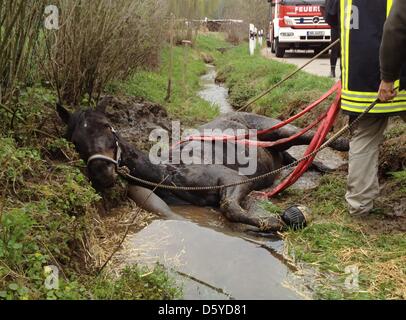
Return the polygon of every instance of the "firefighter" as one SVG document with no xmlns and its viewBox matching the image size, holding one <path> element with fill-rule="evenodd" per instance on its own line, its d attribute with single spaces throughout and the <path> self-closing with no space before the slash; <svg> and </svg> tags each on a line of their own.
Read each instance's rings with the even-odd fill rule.
<svg viewBox="0 0 406 320">
<path fill-rule="evenodd" d="M 406 62 L 406 1 L 396 1 L 389 17 L 385 24 L 384 33 L 380 52 L 381 72 L 381 79 L 382 81 L 380 86 L 379 95 L 380 100 L 386 102 L 395 98 L 397 94 L 397 90 L 395 90 L 395 82 L 399 77 L 402 67 Z"/>
<path fill-rule="evenodd" d="M 349 115 L 351 123 L 361 113 L 377 99 L 381 80 L 379 54 L 384 26 L 387 17 L 391 12 L 393 1 L 404 2 L 404 0 L 340 0 L 338 14 L 341 35 L 342 93 L 341 107 L 344 113 Z M 379 148 L 384 138 L 383 134 L 387 126 L 389 117 L 399 115 L 404 117 L 406 110 L 406 69 L 397 75 L 400 91 L 398 95 L 392 101 L 379 103 L 369 112 L 353 130 L 350 142 L 349 167 L 346 196 L 345 196 L 351 216 L 363 217 L 374 211 L 374 201 L 379 195 L 378 167 Z M 400 3 L 396 3 L 395 10 L 399 10 Z"/>
<path fill-rule="evenodd" d="M 321 6 L 322 12 L 326 22 L 330 25 L 331 29 L 331 42 L 333 43 L 340 38 L 340 34 L 339 11 L 339 0 L 326 0 L 325 4 Z M 340 44 L 336 44 L 331 50 L 330 58 L 330 62 L 331 70 L 330 77 L 336 78 L 336 69 L 337 61 L 340 56 L 340 48 L 341 50 Z"/>
</svg>

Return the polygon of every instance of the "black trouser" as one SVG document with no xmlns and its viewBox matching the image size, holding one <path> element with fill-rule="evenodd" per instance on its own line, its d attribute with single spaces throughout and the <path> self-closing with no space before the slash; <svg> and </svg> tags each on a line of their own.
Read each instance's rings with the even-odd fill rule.
<svg viewBox="0 0 406 320">
<path fill-rule="evenodd" d="M 341 53 L 341 46 L 339 42 L 338 44 L 333 47 L 331 51 L 330 62 L 332 67 L 336 67 L 338 58 L 340 57 Z M 331 33 L 332 43 L 336 41 L 338 39 L 340 39 L 340 32 L 339 28 L 334 27 L 331 29 Z"/>
</svg>

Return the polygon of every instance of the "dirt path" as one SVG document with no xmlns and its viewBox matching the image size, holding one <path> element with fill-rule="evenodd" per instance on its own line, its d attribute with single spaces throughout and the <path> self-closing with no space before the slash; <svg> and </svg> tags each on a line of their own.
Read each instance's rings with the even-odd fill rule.
<svg viewBox="0 0 406 320">
<path fill-rule="evenodd" d="M 296 65 L 296 66 L 300 67 L 310 60 L 314 55 L 312 51 L 308 51 L 308 52 L 300 50 L 296 51 L 287 51 L 284 58 L 276 58 L 269 48 L 265 48 L 261 50 L 261 54 L 268 59 L 272 59 L 277 61 Z M 315 75 L 328 77 L 330 73 L 330 65 L 329 56 L 326 55 L 318 59 L 305 68 L 304 71 Z M 337 80 L 340 75 L 339 68 L 338 64 L 336 71 L 337 75 Z"/>
</svg>

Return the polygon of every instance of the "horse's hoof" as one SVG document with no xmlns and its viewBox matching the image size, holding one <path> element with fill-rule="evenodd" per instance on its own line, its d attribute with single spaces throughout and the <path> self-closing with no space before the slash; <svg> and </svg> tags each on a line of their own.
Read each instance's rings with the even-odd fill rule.
<svg viewBox="0 0 406 320">
<path fill-rule="evenodd" d="M 293 229 L 296 230 L 305 228 L 310 222 L 312 220 L 312 216 L 309 208 L 302 206 L 296 206 L 296 205 L 288 208 L 281 216 L 282 220 L 285 222 L 288 227 Z"/>
</svg>

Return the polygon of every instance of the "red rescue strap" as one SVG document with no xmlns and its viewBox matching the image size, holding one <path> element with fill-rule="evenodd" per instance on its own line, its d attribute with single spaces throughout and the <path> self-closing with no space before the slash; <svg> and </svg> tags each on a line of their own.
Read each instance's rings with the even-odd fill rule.
<svg viewBox="0 0 406 320">
<path fill-rule="evenodd" d="M 298 133 L 290 137 L 277 140 L 278 141 L 264 141 L 250 140 L 246 139 L 233 141 L 234 140 L 229 140 L 229 142 L 240 144 L 265 148 L 273 147 L 289 143 L 305 134 L 309 131 L 315 127 L 326 117 L 327 117 L 327 112 L 320 116 L 312 123 L 304 129 Z"/>
<path fill-rule="evenodd" d="M 299 113 L 284 121 L 282 121 L 276 125 L 268 129 L 262 130 L 257 132 L 257 136 L 264 135 L 268 134 L 281 128 L 287 125 L 300 118 L 311 111 L 315 108 L 320 104 L 326 100 L 332 95 L 339 90 L 341 90 L 341 82 L 337 82 L 328 92 L 324 94 L 317 100 L 308 106 Z M 209 136 L 199 135 L 187 137 L 186 139 L 178 143 L 177 145 L 192 141 L 230 141 L 228 140 L 235 141 L 249 138 L 249 134 L 245 135 L 231 135 Z M 299 137 L 310 130 L 311 128 L 307 129 L 307 127 L 304 132 L 296 136 L 296 138 Z M 317 125 L 317 122 L 313 127 Z M 272 142 L 276 143 L 277 141 Z M 289 142 L 293 140 L 289 140 Z"/>
<path fill-rule="evenodd" d="M 339 112 L 341 104 L 341 82 L 337 82 L 330 90 L 314 102 L 297 114 L 286 120 L 279 123 L 271 128 L 263 130 L 257 132 L 257 136 L 268 134 L 289 124 L 308 113 L 335 93 L 336 93 L 335 100 L 327 111 L 321 115 L 312 123 L 300 132 L 288 138 L 281 139 L 276 141 L 258 141 L 250 140 L 248 135 L 232 135 L 210 136 L 198 135 L 200 136 L 191 136 L 175 145 L 173 148 L 181 144 L 192 141 L 227 141 L 240 144 L 268 148 L 288 143 L 298 138 L 320 124 L 319 127 L 307 149 L 304 155 L 305 157 L 316 150 L 322 145 L 335 122 Z M 314 156 L 306 161 L 301 162 L 289 176 L 275 188 L 271 192 L 261 193 L 255 193 L 262 197 L 270 198 L 276 195 L 292 185 L 306 172 L 314 160 Z"/>
<path fill-rule="evenodd" d="M 310 154 L 319 148 L 324 142 L 327 136 L 334 124 L 339 112 L 341 104 L 341 84 L 340 82 L 337 88 L 336 98 L 329 109 L 326 117 L 322 122 L 317 131 L 313 139 L 305 153 L 304 156 L 306 156 Z M 270 192 L 259 194 L 267 198 L 273 197 L 294 184 L 308 169 L 314 160 L 315 156 L 305 161 L 301 162 L 287 179 L 286 179 Z"/>
</svg>

